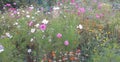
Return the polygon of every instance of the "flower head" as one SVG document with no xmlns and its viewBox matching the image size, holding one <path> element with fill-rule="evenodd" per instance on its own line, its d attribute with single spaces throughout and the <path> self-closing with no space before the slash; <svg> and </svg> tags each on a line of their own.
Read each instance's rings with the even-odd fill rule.
<svg viewBox="0 0 120 62">
<path fill-rule="evenodd" d="M 64 45 L 67 46 L 69 45 L 69 41 L 67 39 L 65 42 L 64 40 Z"/>
<path fill-rule="evenodd" d="M 99 3 L 98 5 L 98 9 L 101 9 L 102 7 L 102 3 Z"/>
<path fill-rule="evenodd" d="M 31 33 L 33 33 L 37 30 L 34 28 L 32 30 L 31 28 Z"/>
<path fill-rule="evenodd" d="M 28 24 L 28 26 L 32 26 L 33 25 L 33 21 L 30 21 Z"/>
<path fill-rule="evenodd" d="M 39 26 L 38 22 L 36 25 L 34 25 L 37 29 Z"/>
<path fill-rule="evenodd" d="M 46 24 L 41 24 L 39 27 L 40 30 L 45 31 L 46 29 Z"/>
<path fill-rule="evenodd" d="M 43 19 L 42 23 L 44 24 L 48 24 L 49 21 L 45 19 Z"/>
<path fill-rule="evenodd" d="M 10 33 L 6 32 L 8 33 L 5 33 L 8 38 L 12 38 L 13 37 Z"/>
<path fill-rule="evenodd" d="M 71 3 L 75 3 L 75 0 L 71 0 Z"/>
<path fill-rule="evenodd" d="M 78 12 L 83 13 L 85 13 L 85 8 L 81 7 L 83 8 L 78 8 Z"/>
<path fill-rule="evenodd" d="M 15 1 L 13 4 L 16 5 Z"/>
<path fill-rule="evenodd" d="M 30 18 L 30 15 L 26 15 L 27 18 Z"/>
<path fill-rule="evenodd" d="M 57 35 L 57 38 L 61 38 L 62 36 L 61 32 L 60 34 L 59 32 Z"/>
<path fill-rule="evenodd" d="M 28 49 L 28 53 L 31 53 L 32 51 L 32 49 Z"/>
<path fill-rule="evenodd" d="M 57 7 L 54 7 L 53 10 L 59 10 L 61 8 Z"/>
<path fill-rule="evenodd" d="M 10 7 L 12 5 L 8 3 L 4 6 Z"/>
<path fill-rule="evenodd" d="M 1 44 L 0 47 L 0 53 L 4 51 L 4 48 Z"/>
<path fill-rule="evenodd" d="M 80 23 L 77 27 L 79 29 L 83 29 L 83 27 Z"/>
<path fill-rule="evenodd" d="M 96 18 L 100 18 L 100 15 L 98 14 L 96 14 Z"/>
</svg>

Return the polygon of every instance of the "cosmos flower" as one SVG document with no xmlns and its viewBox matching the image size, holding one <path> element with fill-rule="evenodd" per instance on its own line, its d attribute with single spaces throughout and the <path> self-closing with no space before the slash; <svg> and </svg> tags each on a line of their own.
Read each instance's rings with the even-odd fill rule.
<svg viewBox="0 0 120 62">
<path fill-rule="evenodd" d="M 33 42 L 35 40 L 32 38 L 31 37 L 30 42 Z"/>
<path fill-rule="evenodd" d="M 61 32 L 60 34 L 59 32 L 57 35 L 57 38 L 61 38 L 62 36 Z"/>
<path fill-rule="evenodd" d="M 4 6 L 10 7 L 12 5 L 8 3 Z"/>
<path fill-rule="evenodd" d="M 65 42 L 64 40 L 64 45 L 67 46 L 69 45 L 69 41 L 67 39 Z"/>
<path fill-rule="evenodd" d="M 31 53 L 32 51 L 32 49 L 28 49 L 28 51 L 26 52 Z"/>
<path fill-rule="evenodd" d="M 71 0 L 71 3 L 75 3 L 75 0 Z"/>
<path fill-rule="evenodd" d="M 34 33 L 36 31 L 34 27 L 32 30 L 31 28 L 31 33 Z"/>
<path fill-rule="evenodd" d="M 11 33 L 6 32 L 8 33 L 5 33 L 8 38 L 12 38 L 13 36 L 9 34 Z"/>
<path fill-rule="evenodd" d="M 85 8 L 81 7 L 83 8 L 78 8 L 78 12 L 83 13 L 85 13 Z"/>
<path fill-rule="evenodd" d="M 33 25 L 33 21 L 30 21 L 28 24 L 28 26 L 32 26 Z"/>
<path fill-rule="evenodd" d="M 47 27 L 46 26 L 45 24 L 41 24 L 39 27 L 40 30 L 45 31 Z"/>
<path fill-rule="evenodd" d="M 1 44 L 0 47 L 0 53 L 4 51 L 4 48 Z"/>
<path fill-rule="evenodd" d="M 18 22 L 16 22 L 12 25 L 18 25 Z"/>
<path fill-rule="evenodd" d="M 57 7 L 53 7 L 53 10 L 59 10 L 61 8 Z"/>
<path fill-rule="evenodd" d="M 102 3 L 99 3 L 98 5 L 98 9 L 101 9 L 102 7 Z"/>
<path fill-rule="evenodd" d="M 30 15 L 26 15 L 27 18 L 30 18 Z"/>
<path fill-rule="evenodd" d="M 45 19 L 43 19 L 42 23 L 44 24 L 48 24 L 49 21 Z"/>
<path fill-rule="evenodd" d="M 33 26 L 37 27 L 35 28 L 37 28 L 41 25 L 37 24 Z"/>
<path fill-rule="evenodd" d="M 16 5 L 15 1 L 13 4 Z"/>
<path fill-rule="evenodd" d="M 92 1 L 96 3 L 97 1 L 98 0 L 94 0 Z"/>
<path fill-rule="evenodd" d="M 83 29 L 83 27 L 80 23 L 77 27 L 79 29 Z"/>
<path fill-rule="evenodd" d="M 98 14 L 96 14 L 96 18 L 100 18 L 100 15 Z"/>
</svg>

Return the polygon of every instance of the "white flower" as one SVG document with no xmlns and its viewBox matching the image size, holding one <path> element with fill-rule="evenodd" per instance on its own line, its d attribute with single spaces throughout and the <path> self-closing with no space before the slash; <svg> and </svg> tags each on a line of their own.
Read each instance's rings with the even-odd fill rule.
<svg viewBox="0 0 120 62">
<path fill-rule="evenodd" d="M 49 21 L 45 19 L 43 19 L 42 23 L 44 24 L 48 24 Z"/>
<path fill-rule="evenodd" d="M 30 18 L 30 15 L 26 15 L 27 18 Z"/>
<path fill-rule="evenodd" d="M 17 12 L 18 16 L 20 13 L 21 12 Z"/>
<path fill-rule="evenodd" d="M 32 10 L 35 8 L 32 6 L 30 7 L 28 8 Z"/>
<path fill-rule="evenodd" d="M 37 12 L 38 13 L 40 13 L 39 9 Z"/>
<path fill-rule="evenodd" d="M 31 33 L 34 33 L 35 32 L 35 28 L 33 28 L 32 30 L 31 28 Z"/>
<path fill-rule="evenodd" d="M 4 16 L 0 17 L 4 19 Z"/>
<path fill-rule="evenodd" d="M 5 33 L 7 37 L 11 38 L 14 37 L 9 34 L 11 33 Z"/>
<path fill-rule="evenodd" d="M 59 10 L 61 8 L 57 7 L 54 7 L 53 10 Z"/>
<path fill-rule="evenodd" d="M 35 17 L 32 17 L 33 20 Z"/>
<path fill-rule="evenodd" d="M 16 22 L 12 25 L 18 25 L 18 23 Z"/>
<path fill-rule="evenodd" d="M 28 49 L 28 53 L 31 53 L 32 51 L 32 49 Z"/>
<path fill-rule="evenodd" d="M 80 23 L 77 27 L 79 29 L 83 29 L 83 27 Z"/>
<path fill-rule="evenodd" d="M 12 14 L 11 12 L 11 16 L 14 16 L 13 12 Z"/>
<path fill-rule="evenodd" d="M 18 25 L 17 24 L 17 28 L 20 28 L 22 26 Z"/>
<path fill-rule="evenodd" d="M 26 11 L 22 10 L 23 13 Z"/>
<path fill-rule="evenodd" d="M 0 53 L 4 51 L 4 48 L 1 44 L 0 47 Z"/>
<path fill-rule="evenodd" d="M 39 26 L 39 24 L 34 25 L 37 29 Z"/>
<path fill-rule="evenodd" d="M 30 42 L 33 42 L 34 40 L 35 39 L 31 38 Z"/>
<path fill-rule="evenodd" d="M 28 10 L 26 13 L 27 14 L 29 14 Z"/>
<path fill-rule="evenodd" d="M 49 39 L 48 42 L 51 42 L 52 40 L 53 39 Z"/>
</svg>

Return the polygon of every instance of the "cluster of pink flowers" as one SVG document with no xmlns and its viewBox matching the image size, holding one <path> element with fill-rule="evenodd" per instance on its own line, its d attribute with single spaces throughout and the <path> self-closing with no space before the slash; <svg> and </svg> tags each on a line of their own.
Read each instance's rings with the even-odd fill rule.
<svg viewBox="0 0 120 62">
<path fill-rule="evenodd" d="M 12 5 L 8 3 L 4 6 L 9 7 Z"/>
<path fill-rule="evenodd" d="M 64 43 L 65 46 L 68 46 L 69 45 L 69 41 L 67 40 L 65 40 Z M 62 38 L 62 34 L 60 33 L 59 33 L 55 36 L 58 38 Z"/>
<path fill-rule="evenodd" d="M 104 16 L 102 13 L 100 14 L 96 14 L 96 18 L 98 18 L 98 19 Z"/>
<path fill-rule="evenodd" d="M 78 9 L 78 15 L 86 13 L 85 12 L 85 8 L 83 7 L 79 8 Z"/>
</svg>

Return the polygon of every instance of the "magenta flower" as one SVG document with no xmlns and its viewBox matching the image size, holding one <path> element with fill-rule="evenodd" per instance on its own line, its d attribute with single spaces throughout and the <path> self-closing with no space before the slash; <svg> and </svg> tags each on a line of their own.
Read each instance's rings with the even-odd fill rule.
<svg viewBox="0 0 120 62">
<path fill-rule="evenodd" d="M 78 13 L 85 13 L 85 8 L 81 7 L 83 8 L 78 8 Z"/>
<path fill-rule="evenodd" d="M 45 31 L 47 27 L 46 28 L 46 24 L 41 24 L 39 27 L 40 30 Z"/>
<path fill-rule="evenodd" d="M 71 3 L 75 3 L 75 0 L 71 0 Z"/>
<path fill-rule="evenodd" d="M 16 5 L 15 1 L 13 4 Z"/>
<path fill-rule="evenodd" d="M 96 18 L 100 18 L 100 15 L 98 14 L 96 14 Z"/>
<path fill-rule="evenodd" d="M 14 14 L 17 14 L 17 11 L 13 11 Z"/>
<path fill-rule="evenodd" d="M 12 5 L 8 3 L 4 6 L 6 6 L 10 7 Z"/>
<path fill-rule="evenodd" d="M 102 14 L 98 14 L 102 17 L 105 15 L 101 13 Z"/>
<path fill-rule="evenodd" d="M 28 26 L 32 26 L 33 25 L 33 21 L 30 21 L 28 24 Z"/>
<path fill-rule="evenodd" d="M 57 35 L 57 38 L 61 38 L 62 36 L 61 32 L 60 34 L 59 32 Z"/>
<path fill-rule="evenodd" d="M 77 8 L 78 10 L 79 6 L 76 2 L 75 7 L 76 8 Z"/>
<path fill-rule="evenodd" d="M 69 41 L 67 39 L 65 42 L 64 40 L 64 45 L 67 46 L 69 45 Z"/>
<path fill-rule="evenodd" d="M 98 5 L 98 9 L 101 9 L 102 8 L 102 4 L 100 2 Z"/>
<path fill-rule="evenodd" d="M 94 0 L 92 1 L 96 3 L 97 1 L 98 0 Z"/>
</svg>

